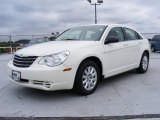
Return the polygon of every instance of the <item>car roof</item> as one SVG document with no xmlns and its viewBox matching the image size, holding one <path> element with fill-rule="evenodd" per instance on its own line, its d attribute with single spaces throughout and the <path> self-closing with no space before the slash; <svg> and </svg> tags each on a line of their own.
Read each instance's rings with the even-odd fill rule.
<svg viewBox="0 0 160 120">
<path fill-rule="evenodd" d="M 71 27 L 72 28 L 86 26 L 101 26 L 99 25 L 103 26 L 114 27 L 125 27 L 130 28 L 134 30 L 134 28 L 127 25 L 121 24 L 84 24 L 86 25 L 82 25 Z"/>
<path fill-rule="evenodd" d="M 156 35 L 152 38 L 155 39 L 160 39 L 160 35 Z"/>
</svg>

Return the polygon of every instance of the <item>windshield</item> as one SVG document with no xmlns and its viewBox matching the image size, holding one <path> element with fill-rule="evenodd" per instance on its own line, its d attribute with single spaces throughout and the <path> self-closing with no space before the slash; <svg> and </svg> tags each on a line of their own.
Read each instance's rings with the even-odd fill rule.
<svg viewBox="0 0 160 120">
<path fill-rule="evenodd" d="M 101 25 L 98 25 L 94 26 L 83 26 L 69 29 L 64 32 L 57 38 L 54 40 L 57 41 L 72 40 L 78 41 L 76 40 L 83 41 L 95 41 L 100 40 L 101 37 L 106 27 L 106 26 Z"/>
</svg>

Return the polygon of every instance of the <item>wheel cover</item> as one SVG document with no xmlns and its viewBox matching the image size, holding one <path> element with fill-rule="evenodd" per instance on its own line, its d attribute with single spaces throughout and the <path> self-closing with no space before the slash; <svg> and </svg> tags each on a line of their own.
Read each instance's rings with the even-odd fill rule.
<svg viewBox="0 0 160 120">
<path fill-rule="evenodd" d="M 148 57 L 146 56 L 144 56 L 142 60 L 142 64 L 143 70 L 146 70 L 148 66 Z"/>
<path fill-rule="evenodd" d="M 92 66 L 90 66 L 86 68 L 83 73 L 82 78 L 82 82 L 84 83 L 82 83 L 84 88 L 89 91 L 90 90 L 91 90 L 96 86 L 97 80 L 97 73 L 96 69 Z"/>
</svg>

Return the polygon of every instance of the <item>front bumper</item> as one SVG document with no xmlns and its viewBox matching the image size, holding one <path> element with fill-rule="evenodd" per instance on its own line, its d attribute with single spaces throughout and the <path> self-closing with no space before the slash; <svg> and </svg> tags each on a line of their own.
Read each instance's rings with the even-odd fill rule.
<svg viewBox="0 0 160 120">
<path fill-rule="evenodd" d="M 76 70 L 73 66 L 71 70 L 72 71 L 62 71 L 68 66 L 62 65 L 64 64 L 54 67 L 50 67 L 43 65 L 37 65 L 32 64 L 30 67 L 26 68 L 22 68 L 16 67 L 14 66 L 12 61 L 11 60 L 8 64 L 9 70 L 9 76 L 10 80 L 14 81 L 15 82 L 20 85 L 27 87 L 33 88 L 50 91 L 55 90 L 70 89 L 74 88 L 73 87 L 76 71 Z M 21 81 L 16 82 L 18 81 L 13 80 L 11 75 L 13 70 L 21 72 Z"/>
</svg>

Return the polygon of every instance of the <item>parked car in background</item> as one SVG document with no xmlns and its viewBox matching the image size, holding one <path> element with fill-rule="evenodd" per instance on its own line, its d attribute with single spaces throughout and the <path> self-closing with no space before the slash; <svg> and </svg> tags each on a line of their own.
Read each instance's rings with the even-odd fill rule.
<svg viewBox="0 0 160 120">
<path fill-rule="evenodd" d="M 160 51 L 160 35 L 155 35 L 152 39 L 150 43 L 151 44 L 151 48 L 152 52 Z"/>
<path fill-rule="evenodd" d="M 21 39 L 17 41 L 16 41 L 10 45 L 13 47 L 22 47 L 29 43 L 31 41 L 28 39 Z"/>
<path fill-rule="evenodd" d="M 16 52 L 8 64 L 9 68 L 9 78 L 13 81 L 20 85 L 33 88 L 50 91 L 55 90 L 70 89 L 74 89 L 78 93 L 83 95 L 87 95 L 93 93 L 96 89 L 100 81 L 105 78 L 134 69 L 136 69 L 138 73 L 145 73 L 148 69 L 150 53 L 150 46 L 148 40 L 135 30 L 127 26 L 121 25 L 89 25 L 72 28 L 68 29 L 53 41 L 37 45 L 30 46 L 22 49 Z"/>
<path fill-rule="evenodd" d="M 48 42 L 50 40 L 46 37 L 44 38 L 37 38 L 30 40 L 28 44 L 25 45 L 25 47 L 32 45 L 41 43 Z"/>
</svg>

